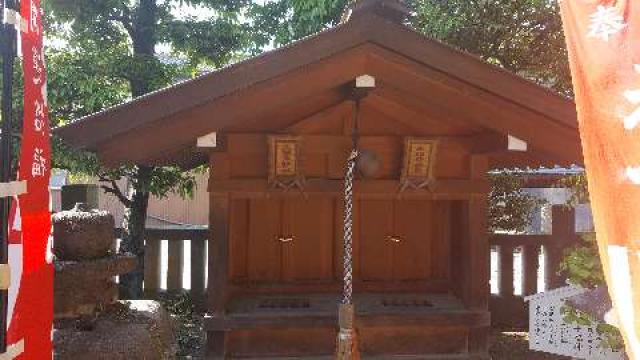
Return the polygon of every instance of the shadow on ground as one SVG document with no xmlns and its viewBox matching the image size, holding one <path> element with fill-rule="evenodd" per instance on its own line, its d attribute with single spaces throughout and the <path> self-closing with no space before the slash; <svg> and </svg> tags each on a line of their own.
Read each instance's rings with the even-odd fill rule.
<svg viewBox="0 0 640 360">
<path fill-rule="evenodd" d="M 178 358 L 183 359 L 204 359 L 202 352 L 204 347 L 205 335 L 203 324 L 204 313 L 198 311 L 188 295 L 182 294 L 170 296 L 164 294 L 160 300 L 165 306 L 173 318 L 177 325 L 176 334 L 179 347 Z M 493 360 L 564 360 L 570 358 L 542 353 L 529 350 L 528 343 L 528 334 L 525 332 L 512 332 L 495 329 L 492 331 L 490 352 Z"/>
<path fill-rule="evenodd" d="M 570 359 L 567 357 L 553 355 L 529 350 L 528 339 L 528 332 L 512 332 L 495 329 L 492 332 L 490 348 L 490 352 L 493 360 L 514 360 L 518 359 L 531 360 L 561 360 Z"/>
</svg>

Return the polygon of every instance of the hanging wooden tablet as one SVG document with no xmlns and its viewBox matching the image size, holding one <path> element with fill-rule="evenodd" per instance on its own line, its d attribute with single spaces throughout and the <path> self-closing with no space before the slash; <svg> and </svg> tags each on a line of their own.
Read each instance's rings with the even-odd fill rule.
<svg viewBox="0 0 640 360">
<path fill-rule="evenodd" d="M 422 189 L 427 188 L 432 183 L 433 177 L 433 168 L 437 147 L 437 140 L 416 138 L 405 138 L 404 158 L 400 184 L 400 192 L 410 189 Z"/>
<path fill-rule="evenodd" d="M 304 177 L 301 166 L 301 141 L 299 137 L 289 136 L 269 136 L 269 182 L 272 189 L 281 189 L 286 191 L 295 188 L 302 190 L 304 189 Z"/>
</svg>

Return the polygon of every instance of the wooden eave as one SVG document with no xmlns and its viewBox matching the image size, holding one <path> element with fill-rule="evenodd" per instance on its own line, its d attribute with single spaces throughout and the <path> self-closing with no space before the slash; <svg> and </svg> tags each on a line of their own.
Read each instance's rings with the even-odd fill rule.
<svg viewBox="0 0 640 360">
<path fill-rule="evenodd" d="M 111 108 L 55 130 L 71 146 L 96 152 L 105 164 L 113 166 L 125 163 L 145 163 L 193 165 L 201 161 L 193 158 L 196 138 L 211 132 L 233 130 L 248 132 L 253 128 L 280 130 L 292 125 L 284 115 L 274 117 L 279 108 L 293 109 L 287 115 L 301 120 L 340 105 L 347 98 L 346 85 L 357 76 L 367 74 L 375 76 L 381 84 L 373 93 L 381 99 L 420 112 L 426 112 L 441 121 L 466 123 L 502 134 L 511 134 L 533 145 L 546 158 L 565 164 L 582 162 L 575 107 L 573 102 L 516 75 L 438 42 L 374 14 L 366 14 L 335 28 L 229 67 L 153 93 L 122 105 Z M 527 155 L 503 157 L 509 162 L 527 161 Z M 499 156 L 492 165 L 501 166 Z"/>
</svg>

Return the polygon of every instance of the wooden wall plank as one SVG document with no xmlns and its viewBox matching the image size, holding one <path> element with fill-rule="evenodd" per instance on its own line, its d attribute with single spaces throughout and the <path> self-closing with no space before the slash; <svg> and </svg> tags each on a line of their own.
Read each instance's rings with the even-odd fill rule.
<svg viewBox="0 0 640 360">
<path fill-rule="evenodd" d="M 225 180 L 231 178 L 231 161 L 228 153 L 224 152 L 215 152 L 210 154 L 210 160 L 209 164 L 210 172 L 210 182 L 213 180 Z"/>
<path fill-rule="evenodd" d="M 247 273 L 249 281 L 264 282 L 276 282 L 280 281 L 282 274 L 282 259 L 280 238 L 284 237 L 282 226 L 282 205 L 280 200 L 268 199 L 262 200 L 251 200 L 249 210 L 249 228 L 247 266 Z"/>
<path fill-rule="evenodd" d="M 499 246 L 499 290 L 500 296 L 505 297 L 514 297 L 514 247 L 508 244 Z"/>
<path fill-rule="evenodd" d="M 206 239 L 191 239 L 191 291 L 194 298 L 201 298 L 205 292 L 205 263 L 207 255 L 205 248 Z"/>
<path fill-rule="evenodd" d="M 247 266 L 247 258 L 249 250 L 249 200 L 245 199 L 235 199 L 231 201 L 230 227 L 229 231 L 230 251 L 229 259 L 230 263 L 230 279 L 235 282 L 248 279 Z"/>
<path fill-rule="evenodd" d="M 388 242 L 393 253 L 393 277 L 395 281 L 424 280 L 431 278 L 433 271 L 433 264 L 431 248 L 431 244 L 436 241 L 433 237 L 432 228 L 435 224 L 434 220 L 433 203 L 429 201 L 413 200 L 401 200 L 394 203 L 394 229 L 391 235 L 398 238 L 399 242 Z"/>
<path fill-rule="evenodd" d="M 299 198 L 285 201 L 285 209 L 284 235 L 293 239 L 290 243 L 282 244 L 283 256 L 283 281 L 322 281 L 327 282 L 333 280 L 333 245 L 334 225 L 333 202 L 329 199 L 309 199 Z"/>
<path fill-rule="evenodd" d="M 431 247 L 433 270 L 433 278 L 440 280 L 450 280 L 450 266 L 452 253 L 451 248 L 452 235 L 451 226 L 451 202 L 447 201 L 435 201 L 434 206 L 434 219 L 431 231 L 433 238 L 431 243 Z"/>
<path fill-rule="evenodd" d="M 210 197 L 210 229 L 211 235 L 209 239 L 209 252 L 208 267 L 209 271 L 208 280 L 208 309 L 210 314 L 215 315 L 223 315 L 226 311 L 226 306 L 229 295 L 229 270 L 228 266 L 229 262 L 229 225 L 230 199 L 228 195 L 219 195 L 213 194 Z"/>
<path fill-rule="evenodd" d="M 490 290 L 489 285 L 490 263 L 489 255 L 490 251 L 488 236 L 488 198 L 486 194 L 472 197 L 469 201 L 468 206 L 468 235 L 470 240 L 469 247 L 469 257 L 468 261 L 470 262 L 468 283 L 466 284 L 469 289 L 469 293 L 465 302 L 469 307 L 487 310 Z M 474 155 L 471 160 L 471 169 L 472 179 L 478 181 L 484 181 L 488 182 L 487 176 L 488 170 L 488 159 L 486 156 Z"/>
<path fill-rule="evenodd" d="M 145 293 L 152 295 L 160 290 L 161 266 L 161 242 L 158 238 L 152 237 L 147 234 L 145 242 L 145 253 L 144 284 L 144 289 Z"/>
<path fill-rule="evenodd" d="M 167 279 L 167 291 L 179 291 L 183 289 L 184 254 L 184 239 L 177 241 L 168 241 L 168 256 Z"/>
<path fill-rule="evenodd" d="M 393 201 L 389 200 L 368 200 L 360 202 L 360 215 L 356 225 L 359 226 L 360 242 L 359 250 L 360 256 L 360 272 L 361 280 L 366 281 L 391 281 L 393 278 L 393 254 L 391 245 L 388 238 L 393 232 Z"/>
<path fill-rule="evenodd" d="M 537 293 L 538 275 L 539 264 L 540 246 L 538 245 L 524 245 L 522 248 L 522 256 L 523 262 L 522 266 L 523 282 L 523 295 L 526 296 L 532 295 Z"/>
<path fill-rule="evenodd" d="M 452 257 L 450 265 L 451 279 L 452 281 L 451 286 L 454 294 L 459 298 L 463 300 L 468 298 L 468 289 L 467 285 L 469 281 L 470 264 L 468 260 L 469 254 L 468 217 L 468 208 L 467 201 L 453 201 L 451 210 L 451 251 Z"/>
</svg>

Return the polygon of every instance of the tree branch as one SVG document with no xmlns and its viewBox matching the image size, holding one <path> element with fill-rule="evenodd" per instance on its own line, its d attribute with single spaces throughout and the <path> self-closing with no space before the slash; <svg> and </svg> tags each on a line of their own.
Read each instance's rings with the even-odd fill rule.
<svg viewBox="0 0 640 360">
<path fill-rule="evenodd" d="M 104 18 L 108 21 L 115 21 L 120 23 L 125 29 L 128 33 L 130 37 L 133 37 L 135 31 L 133 25 L 133 20 L 130 9 L 124 1 L 119 4 L 115 5 L 114 12 L 108 15 Z"/>
<path fill-rule="evenodd" d="M 105 193 L 114 194 L 122 204 L 127 207 L 131 207 L 132 203 L 130 199 L 126 197 L 118 185 L 115 179 L 112 179 L 105 176 L 99 174 L 98 177 L 101 182 L 109 182 L 112 186 L 101 185 L 101 187 Z"/>
<path fill-rule="evenodd" d="M 113 14 L 106 17 L 107 22 L 108 21 L 115 21 L 120 23 L 125 29 L 128 32 L 129 36 L 133 37 L 134 33 L 134 31 L 131 19 L 126 16 L 123 14 Z"/>
</svg>

